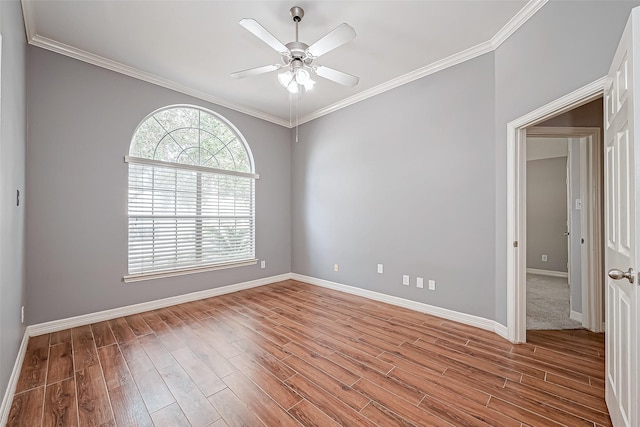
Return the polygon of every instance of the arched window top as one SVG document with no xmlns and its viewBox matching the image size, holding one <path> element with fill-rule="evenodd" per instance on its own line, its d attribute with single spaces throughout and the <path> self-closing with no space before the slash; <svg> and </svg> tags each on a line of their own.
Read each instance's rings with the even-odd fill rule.
<svg viewBox="0 0 640 427">
<path fill-rule="evenodd" d="M 180 105 L 162 108 L 152 113 L 143 120 L 134 133 L 130 147 L 129 156 L 159 161 L 247 173 L 254 173 L 253 159 L 249 148 L 241 134 L 228 122 L 220 116 L 208 110 L 194 106 L 185 106 Z"/>
</svg>

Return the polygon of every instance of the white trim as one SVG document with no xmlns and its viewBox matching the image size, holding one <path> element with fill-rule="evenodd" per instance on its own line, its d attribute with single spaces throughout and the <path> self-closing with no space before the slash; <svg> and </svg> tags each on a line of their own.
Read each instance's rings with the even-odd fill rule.
<svg viewBox="0 0 640 427">
<path fill-rule="evenodd" d="M 480 56 L 486 53 L 493 52 L 539 10 L 546 4 L 548 0 L 530 0 L 515 16 L 488 41 L 477 45 L 430 64 L 347 98 L 299 118 L 298 124 L 305 123 L 390 90 Z"/>
<path fill-rule="evenodd" d="M 103 321 L 166 307 L 179 304 L 222 295 L 291 279 L 291 273 L 284 274 L 220 287 L 166 298 L 98 312 L 33 325 L 26 327 L 30 336 L 36 336 Z"/>
<path fill-rule="evenodd" d="M 10 411 L 22 366 L 26 352 L 29 338 L 29 332 L 27 327 L 25 330 L 20 347 L 19 348 L 14 365 L 0 408 L 0 425 L 5 426 L 7 423 Z"/>
<path fill-rule="evenodd" d="M 526 162 L 522 150 L 526 136 L 526 128 L 533 126 L 557 115 L 578 107 L 591 101 L 602 95 L 606 76 L 595 81 L 508 123 L 507 128 L 507 261 L 507 319 L 508 339 L 512 342 L 517 343 L 526 342 L 526 315 L 526 296 L 524 290 L 526 286 L 525 268 L 526 264 L 526 221 L 522 221 L 526 213 Z M 514 249 L 513 242 L 518 242 L 518 247 Z"/>
<path fill-rule="evenodd" d="M 144 81 L 198 98 L 258 118 L 289 128 L 295 127 L 289 121 L 273 115 L 224 100 L 201 91 L 193 89 L 173 81 L 91 53 L 56 41 L 37 34 L 36 26 L 32 8 L 32 0 L 21 0 L 28 43 L 70 57 Z M 548 0 L 530 0 L 516 15 L 488 41 L 482 43 L 421 68 L 359 93 L 355 95 L 306 115 L 300 118 L 296 124 L 302 124 L 382 93 L 434 73 L 469 60 L 486 53 L 494 51 L 546 4 Z"/>
<path fill-rule="evenodd" d="M 526 273 L 533 274 L 555 277 L 568 278 L 568 272 L 555 271 L 530 268 L 526 268 Z"/>
<path fill-rule="evenodd" d="M 37 36 L 35 28 L 35 19 L 33 15 L 33 9 L 32 9 L 29 1 L 21 0 L 25 30 L 27 41 L 31 40 Z"/>
<path fill-rule="evenodd" d="M 494 50 L 498 48 L 503 43 L 525 23 L 539 10 L 546 4 L 548 0 L 531 0 L 490 40 Z"/>
<path fill-rule="evenodd" d="M 176 91 L 188 95 L 264 120 L 289 128 L 291 127 L 289 121 L 270 114 L 227 101 L 223 99 L 178 83 L 173 81 L 103 57 L 53 40 L 39 35 L 34 35 L 27 40 L 31 45 L 46 49 L 84 62 L 122 74 L 162 87 Z M 23 9 L 28 9 L 28 5 L 33 2 L 22 0 Z M 32 12 L 24 12 L 25 17 Z"/>
<path fill-rule="evenodd" d="M 368 89 L 330 105 L 322 108 L 299 118 L 298 124 L 303 124 L 333 112 L 406 84 L 477 57 L 493 51 L 493 47 L 490 42 L 485 42 L 480 44 L 408 73 L 390 80 L 377 86 Z"/>
<path fill-rule="evenodd" d="M 156 309 L 217 296 L 291 279 L 335 290 L 352 294 L 421 312 L 493 332 L 507 340 L 507 327 L 495 321 L 426 304 L 325 280 L 293 273 L 284 274 L 192 293 L 127 306 L 28 326 L 25 330 L 21 345 L 17 356 L 9 383 L 0 408 L 1 425 L 5 425 L 7 421 L 27 347 L 29 338 L 81 326 Z"/>
<path fill-rule="evenodd" d="M 258 259 L 250 259 L 252 260 L 247 260 L 223 263 L 199 267 L 192 267 L 169 271 L 152 272 L 127 275 L 123 276 L 123 281 L 126 283 L 130 283 L 161 278 L 166 278 L 187 275 L 205 272 L 215 271 L 225 269 L 239 267 L 248 266 L 257 264 Z"/>
<path fill-rule="evenodd" d="M 431 305 L 402 298 L 364 289 L 326 280 L 308 276 L 292 273 L 291 279 L 335 290 L 402 307 L 464 324 L 493 332 L 506 339 L 507 333 L 507 328 L 496 321 Z"/>
<path fill-rule="evenodd" d="M 571 319 L 580 323 L 582 323 L 582 313 L 579 313 L 575 311 L 571 310 L 570 313 L 570 319 Z"/>
<path fill-rule="evenodd" d="M 182 163 L 178 163 L 139 157 L 124 155 L 124 163 L 144 164 L 161 167 L 198 171 L 223 175 L 230 175 L 259 180 L 259 174 L 242 172 L 238 171 L 221 169 L 209 167 L 191 165 Z"/>
<path fill-rule="evenodd" d="M 532 126 L 545 121 L 550 118 L 585 104 L 601 96 L 604 90 L 604 86 L 606 78 L 608 77 L 604 76 L 593 82 L 582 87 L 535 110 L 508 123 L 507 127 L 510 131 L 507 138 L 514 139 L 513 131 L 517 128 L 522 128 Z"/>
</svg>

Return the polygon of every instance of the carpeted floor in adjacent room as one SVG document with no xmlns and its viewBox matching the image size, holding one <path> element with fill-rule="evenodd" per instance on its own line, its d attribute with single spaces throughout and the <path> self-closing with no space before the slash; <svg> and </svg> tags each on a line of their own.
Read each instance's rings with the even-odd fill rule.
<svg viewBox="0 0 640 427">
<path fill-rule="evenodd" d="M 543 330 L 576 329 L 582 328 L 581 323 L 570 319 L 569 286 L 566 278 L 548 276 L 533 274 L 527 274 L 527 290 L 526 294 L 527 306 L 527 318 L 526 322 L 528 330 Z"/>
</svg>

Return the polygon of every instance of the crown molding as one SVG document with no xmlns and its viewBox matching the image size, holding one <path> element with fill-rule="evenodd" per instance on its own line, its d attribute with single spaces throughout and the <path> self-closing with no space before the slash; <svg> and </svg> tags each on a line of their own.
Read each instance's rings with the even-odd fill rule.
<svg viewBox="0 0 640 427">
<path fill-rule="evenodd" d="M 288 120 L 257 110 L 233 103 L 156 75 L 55 41 L 37 34 L 31 2 L 27 0 L 22 0 L 23 13 L 27 38 L 29 44 L 39 47 L 85 62 L 144 81 L 191 96 L 252 116 L 290 129 L 296 126 Z M 549 1 L 547 0 L 530 0 L 514 17 L 489 40 L 465 50 L 364 91 L 299 118 L 297 124 L 303 124 L 346 107 L 419 79 L 490 52 L 494 51 Z"/>
<path fill-rule="evenodd" d="M 490 41 L 494 50 L 496 49 L 514 33 L 538 11 L 549 1 L 547 0 L 530 0 L 502 29 L 498 31 Z"/>
<path fill-rule="evenodd" d="M 333 112 L 403 85 L 472 59 L 495 50 L 541 8 L 549 0 L 530 0 L 515 16 L 488 41 L 477 45 L 416 70 L 364 91 L 299 118 L 298 124 L 303 124 Z"/>
<path fill-rule="evenodd" d="M 33 9 L 30 2 L 26 0 L 22 0 L 21 3 L 25 28 L 25 32 L 28 43 L 36 36 L 35 25 L 35 19 L 33 15 Z"/>
<path fill-rule="evenodd" d="M 289 121 L 266 113 L 229 102 L 206 93 L 177 83 L 175 82 L 121 63 L 73 47 L 38 35 L 34 35 L 29 38 L 29 44 L 55 52 L 90 64 L 122 74 L 191 96 L 273 123 L 286 127 L 290 127 Z M 24 8 L 25 20 L 28 13 Z"/>
<path fill-rule="evenodd" d="M 437 72 L 493 51 L 491 42 L 485 42 L 428 65 L 374 87 L 361 92 L 343 100 L 304 116 L 300 118 L 298 123 L 301 124 L 308 122 L 338 110 L 406 84 Z"/>
</svg>

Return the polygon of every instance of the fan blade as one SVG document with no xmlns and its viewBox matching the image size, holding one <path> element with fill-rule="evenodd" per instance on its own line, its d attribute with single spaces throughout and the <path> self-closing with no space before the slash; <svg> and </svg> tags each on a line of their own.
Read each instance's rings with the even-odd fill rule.
<svg viewBox="0 0 640 427">
<path fill-rule="evenodd" d="M 337 27 L 332 31 L 317 41 L 307 48 L 306 52 L 316 58 L 348 42 L 356 37 L 356 33 L 353 27 L 345 23 L 343 23 Z"/>
<path fill-rule="evenodd" d="M 356 85 L 359 81 L 358 77 L 324 66 L 318 66 L 314 68 L 316 73 L 319 76 L 332 81 L 338 83 L 342 85 L 351 87 Z"/>
<path fill-rule="evenodd" d="M 231 73 L 231 77 L 238 79 L 246 78 L 247 77 L 254 76 L 273 71 L 280 69 L 283 66 L 276 64 L 272 65 L 268 65 L 254 68 Z"/>
<path fill-rule="evenodd" d="M 255 19 L 245 18 L 238 23 L 242 26 L 275 50 L 281 54 L 285 54 L 289 52 L 289 49 L 283 44 L 272 34 L 259 23 Z"/>
</svg>

